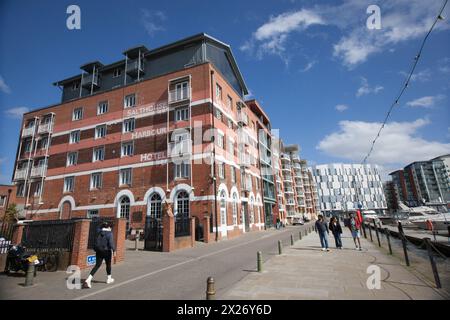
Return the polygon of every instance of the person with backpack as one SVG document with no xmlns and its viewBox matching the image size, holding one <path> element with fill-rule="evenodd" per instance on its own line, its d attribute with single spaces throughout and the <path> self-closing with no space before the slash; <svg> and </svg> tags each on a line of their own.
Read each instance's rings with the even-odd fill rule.
<svg viewBox="0 0 450 320">
<path fill-rule="evenodd" d="M 110 284 L 114 282 L 114 280 L 111 275 L 111 262 L 113 254 L 115 258 L 116 252 L 112 233 L 111 228 L 108 222 L 104 222 L 98 232 L 95 243 L 94 248 L 96 255 L 96 265 L 94 266 L 84 284 L 89 288 L 91 288 L 91 282 L 95 274 L 102 264 L 103 260 L 105 260 L 106 266 L 107 278 L 106 283 Z"/>
<path fill-rule="evenodd" d="M 329 225 L 329 229 L 330 229 L 335 239 L 336 246 L 338 249 L 342 249 L 342 242 L 341 238 L 342 230 L 341 226 L 339 222 L 335 216 L 333 216 L 330 221 Z"/>
</svg>

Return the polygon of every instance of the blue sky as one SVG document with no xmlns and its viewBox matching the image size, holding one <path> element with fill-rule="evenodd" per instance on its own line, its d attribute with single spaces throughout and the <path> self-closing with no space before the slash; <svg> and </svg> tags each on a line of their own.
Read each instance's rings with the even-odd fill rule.
<svg viewBox="0 0 450 320">
<path fill-rule="evenodd" d="M 332 162 L 360 162 L 367 151 L 390 104 L 398 92 L 422 39 L 443 2 L 439 0 L 353 1 L 195 1 L 195 5 L 190 1 L 5 1 L 0 3 L 0 154 L 0 183 L 10 183 L 20 128 L 20 115 L 25 111 L 60 102 L 60 90 L 51 83 L 80 72 L 79 65 L 94 60 L 110 63 L 122 58 L 122 51 L 139 43 L 154 48 L 200 32 L 205 32 L 231 45 L 232 49 L 252 95 L 259 100 L 286 143 L 298 143 L 301 147 L 301 156 L 316 164 Z M 450 13 L 449 4 L 444 12 L 445 19 L 439 22 L 427 43 L 412 83 L 386 126 L 369 162 L 381 165 L 386 172 L 416 160 L 422 160 L 450 152 Z M 81 8 L 81 30 L 68 30 L 66 26 L 66 8 L 73 3 Z M 366 28 L 367 8 L 371 4 L 379 5 L 381 15 L 381 30 L 370 30 Z"/>
</svg>

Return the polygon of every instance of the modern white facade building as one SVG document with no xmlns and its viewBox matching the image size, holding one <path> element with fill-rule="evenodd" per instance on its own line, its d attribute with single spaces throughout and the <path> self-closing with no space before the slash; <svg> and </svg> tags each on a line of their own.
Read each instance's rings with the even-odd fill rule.
<svg viewBox="0 0 450 320">
<path fill-rule="evenodd" d="M 359 204 L 361 205 L 363 210 L 373 210 L 377 212 L 381 212 L 387 208 L 387 204 L 383 190 L 382 182 L 376 165 L 346 164 L 326 164 L 322 165 L 316 165 L 309 168 L 317 185 L 319 203 L 321 213 L 336 213 L 344 211 L 357 209 Z"/>
</svg>

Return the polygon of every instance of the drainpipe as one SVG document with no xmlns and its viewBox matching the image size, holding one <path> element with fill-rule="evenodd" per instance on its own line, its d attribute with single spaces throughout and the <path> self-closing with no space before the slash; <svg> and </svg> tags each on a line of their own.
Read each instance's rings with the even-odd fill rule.
<svg viewBox="0 0 450 320">
<path fill-rule="evenodd" d="M 213 147 L 212 168 L 212 177 L 213 181 L 214 197 L 214 209 L 215 221 L 216 233 L 215 237 L 216 243 L 218 240 L 218 223 L 217 202 L 217 185 L 216 181 L 215 162 L 215 131 L 212 132 L 214 132 L 213 139 Z M 212 124 L 213 130 L 215 130 L 215 126 L 214 105 L 214 72 L 215 71 L 211 70 L 211 108 Z"/>
</svg>

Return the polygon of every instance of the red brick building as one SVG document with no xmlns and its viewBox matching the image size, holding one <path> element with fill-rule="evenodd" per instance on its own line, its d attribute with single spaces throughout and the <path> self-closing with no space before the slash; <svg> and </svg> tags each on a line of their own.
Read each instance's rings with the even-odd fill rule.
<svg viewBox="0 0 450 320">
<path fill-rule="evenodd" d="M 245 103 L 244 98 L 247 88 L 229 46 L 205 34 L 200 34 L 159 48 L 150 50 L 141 46 L 124 51 L 125 59 L 108 65 L 96 61 L 81 66 L 82 74 L 54 83 L 62 89 L 62 102 L 24 114 L 13 180 L 17 188 L 17 198 L 24 202 L 27 219 L 66 219 L 75 217 L 112 216 L 128 218 L 127 229 L 142 229 L 147 215 L 159 219 L 164 201 L 172 203 L 176 217 L 180 221 L 195 217 L 198 225 L 206 214 L 211 217 L 211 226 L 203 226 L 216 234 L 218 239 L 234 237 L 244 232 L 261 229 L 272 224 L 273 209 L 277 207 L 273 187 L 269 179 L 262 179 L 259 152 L 261 145 L 260 137 L 270 134 L 270 121 L 255 101 Z"/>
<path fill-rule="evenodd" d="M 0 221 L 4 221 L 3 220 L 5 216 L 5 213 L 8 207 L 9 206 L 16 203 L 15 196 L 16 194 L 14 185 L 0 185 Z"/>
</svg>

